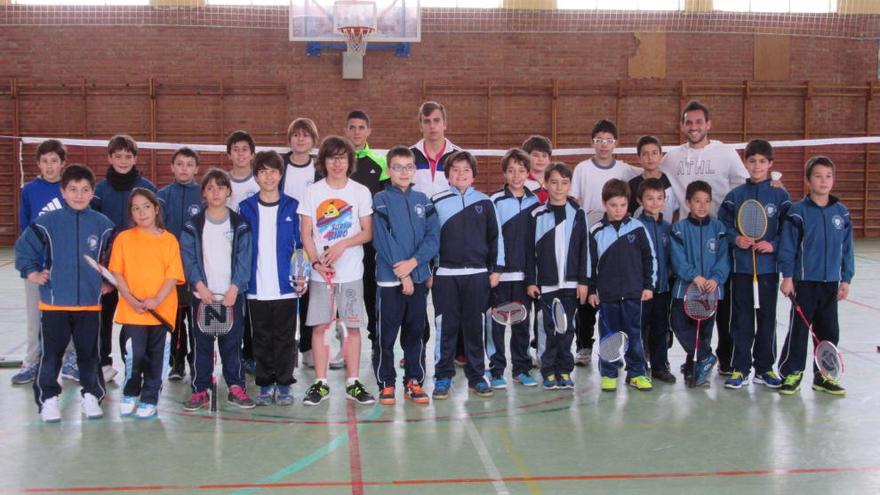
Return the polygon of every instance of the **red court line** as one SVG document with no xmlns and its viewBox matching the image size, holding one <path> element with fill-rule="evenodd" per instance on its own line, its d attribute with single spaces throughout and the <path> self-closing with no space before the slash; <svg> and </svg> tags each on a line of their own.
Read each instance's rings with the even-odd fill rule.
<svg viewBox="0 0 880 495">
<path fill-rule="evenodd" d="M 509 412 L 511 408 L 506 407 L 479 412 L 419 418 L 393 419 L 353 420 L 349 419 L 329 420 L 308 420 L 292 418 L 288 419 L 283 418 L 231 417 L 222 415 L 218 418 L 223 421 L 262 424 L 291 424 L 314 425 L 347 425 L 350 421 L 354 421 L 358 424 L 371 424 L 412 423 L 446 421 L 452 421 L 465 417 L 476 418 Z M 566 394 L 533 403 L 516 406 L 512 410 L 525 410 L 532 409 L 562 401 L 574 399 L 574 395 Z M 212 421 L 219 419 L 215 416 L 204 414 L 187 412 L 176 409 L 168 409 L 160 408 L 159 413 Z"/>
<path fill-rule="evenodd" d="M 8 261 L 0 263 L 0 268 L 2 268 L 10 265 L 14 263 L 14 260 L 9 260 L 11 261 Z"/>
<path fill-rule="evenodd" d="M 350 475 L 351 483 L 351 491 L 352 495 L 364 495 L 364 485 L 362 475 L 362 466 L 361 462 L 358 429 L 358 422 L 354 401 L 347 401 L 347 414 L 348 418 L 347 425 L 349 452 Z"/>
<path fill-rule="evenodd" d="M 618 480 L 673 479 L 754 476 L 768 476 L 814 474 L 838 474 L 880 472 L 880 466 L 865 466 L 859 467 L 783 469 L 743 471 L 674 472 L 670 473 L 625 473 L 598 475 L 575 475 L 512 477 L 504 477 L 500 479 L 506 483 L 533 482 L 597 481 Z M 349 486 L 352 482 L 297 482 L 224 484 L 125 486 L 113 486 L 1 489 L 1 493 L 69 493 L 127 491 L 182 491 L 205 490 L 305 488 Z M 390 486 L 414 486 L 472 484 L 490 484 L 500 480 L 491 478 L 454 478 L 450 479 L 425 479 L 378 481 L 363 481 L 360 485 L 373 487 Z"/>
</svg>

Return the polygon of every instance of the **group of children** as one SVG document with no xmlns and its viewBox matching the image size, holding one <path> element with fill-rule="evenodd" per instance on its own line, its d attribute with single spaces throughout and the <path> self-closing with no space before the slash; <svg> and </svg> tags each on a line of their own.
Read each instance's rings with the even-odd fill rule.
<svg viewBox="0 0 880 495">
<path fill-rule="evenodd" d="M 769 179 L 774 153 L 768 141 L 752 140 L 744 152 L 748 180 L 725 195 L 717 219 L 712 217 L 713 187 L 699 179 L 688 184 L 681 205 L 674 197 L 669 179 L 660 171 L 661 143 L 651 135 L 638 140 L 639 169 L 613 159 L 618 129 L 608 120 L 599 121 L 591 133 L 597 156 L 573 169 L 552 159 L 551 141 L 536 135 L 501 158 L 505 187 L 490 196 L 473 189 L 478 160 L 446 139 L 446 109 L 437 102 L 425 102 L 417 113 L 423 137 L 414 147 L 395 146 L 383 158 L 369 149 L 370 120 L 362 110 L 349 113 L 344 136 L 328 136 L 318 146 L 317 128 L 310 119 L 296 119 L 287 130 L 291 152 L 258 151 L 250 134 L 236 130 L 226 141 L 231 172 L 210 168 L 197 183 L 198 153 L 183 147 L 172 155 L 173 183 L 159 191 L 136 170 L 137 145 L 129 136 L 115 136 L 108 143 L 108 177 L 99 184 L 87 166 L 66 164 L 61 142 L 48 140 L 36 149 L 41 176 L 22 189 L 21 235 L 16 244 L 16 266 L 28 283 L 29 353 L 14 383 L 34 382 L 35 398 L 44 422 L 60 421 L 58 374 L 81 381 L 83 414 L 101 418 L 105 384 L 116 375 L 110 355 L 112 322 L 122 324 L 119 346 L 126 367 L 120 414 L 152 419 L 164 379 L 182 379 L 189 365 L 193 392 L 183 408 L 192 412 L 210 405 L 215 339 L 199 330 L 200 306 L 220 302 L 234 316 L 230 331 L 217 338 L 229 403 L 242 408 L 292 404 L 298 349 L 317 377 L 305 392 L 304 405 L 318 405 L 329 397 L 328 368 L 345 367 L 346 398 L 367 405 L 376 401 L 360 380 L 361 328 L 368 327 L 380 404 L 394 404 L 396 395 L 395 344 L 400 334 L 403 397 L 420 404 L 428 403 L 426 349 L 431 334 L 426 302 L 430 291 L 434 308 L 434 400 L 449 397 L 457 362 L 463 366 L 470 391 L 484 398 L 505 387 L 507 328 L 486 315 L 491 308 L 512 302 L 524 303 L 534 315 L 510 326 L 509 349 L 514 383 L 570 390 L 575 363 L 589 364 L 596 315 L 600 339 L 619 331 L 629 336 L 623 363 L 599 361 L 602 391 L 617 390 L 619 368 L 625 364 L 626 383 L 638 390 L 652 390 L 654 379 L 674 384 L 667 357 L 671 330 L 696 364 L 682 366 L 682 374 L 705 386 L 717 358 L 711 352 L 712 319 L 703 322 L 699 342 L 695 342 L 696 323 L 682 310 L 688 285 L 732 299 L 733 359 L 725 387 L 742 388 L 754 368 L 754 381 L 788 394 L 798 391 L 805 364 L 809 329 L 794 317 L 779 364 L 782 377 L 775 372 L 775 309 L 780 271 L 783 295 L 795 294 L 822 339 L 838 341 L 836 302 L 846 297 L 853 272 L 852 229 L 847 209 L 831 194 L 835 165 L 826 157 L 811 158 L 804 170 L 810 194 L 793 205 L 785 190 Z M 755 240 L 739 235 L 736 218 L 739 207 L 747 198 L 759 200 L 769 220 L 765 237 Z M 815 372 L 814 389 L 843 395 L 839 382 Z M 113 276 L 104 278 L 85 261 L 84 254 L 106 265 Z M 758 274 L 760 308 L 755 312 L 751 287 L 753 268 Z M 244 372 L 251 371 L 259 393 L 250 399 Z M 540 376 L 534 377 L 530 345 L 535 347 Z M 550 313 L 560 303 L 566 315 L 561 323 Z M 331 357 L 329 342 L 340 340 L 340 354 Z"/>
</svg>

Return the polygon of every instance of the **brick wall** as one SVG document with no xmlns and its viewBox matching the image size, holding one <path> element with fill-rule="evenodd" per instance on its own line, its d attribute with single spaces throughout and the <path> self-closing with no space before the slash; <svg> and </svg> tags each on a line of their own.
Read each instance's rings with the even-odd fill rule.
<svg viewBox="0 0 880 495">
<path fill-rule="evenodd" d="M 742 140 L 742 91 L 722 87 L 752 79 L 753 39 L 750 35 L 668 34 L 667 39 L 667 79 L 660 81 L 627 81 L 627 59 L 636 49 L 632 33 L 597 34 L 425 33 L 408 58 L 398 58 L 391 52 L 369 52 L 364 61 L 364 80 L 342 81 L 340 52 L 326 51 L 319 58 L 306 57 L 304 44 L 289 43 L 286 31 L 152 26 L 4 26 L 0 33 L 0 133 L 8 136 L 14 129 L 10 78 L 21 84 L 19 134 L 104 138 L 123 131 L 147 140 L 154 131 L 158 140 L 220 143 L 222 134 L 241 127 L 258 134 L 258 144 L 283 145 L 287 122 L 300 115 L 314 118 L 322 135 L 341 132 L 345 115 L 351 108 L 365 109 L 374 120 L 373 147 L 384 147 L 418 140 L 415 112 L 424 96 L 441 100 L 450 108 L 449 136 L 460 144 L 477 147 L 504 147 L 519 143 L 531 133 L 551 134 L 551 83 L 559 80 L 558 145 L 586 146 L 590 127 L 597 118 L 617 116 L 623 135 L 621 144 L 630 147 L 638 136 L 651 131 L 670 143 L 678 141 L 677 117 L 682 83 L 712 83 L 691 91 L 711 106 L 716 137 L 728 141 Z M 795 37 L 791 43 L 792 83 L 833 86 L 863 86 L 877 75 L 877 41 Z M 795 90 L 786 95 L 760 97 L 758 92 L 748 101 L 749 127 L 773 138 L 800 138 L 804 133 L 804 98 Z M 808 120 L 810 135 L 865 134 L 865 97 L 816 95 Z M 13 237 L 13 197 L 19 181 L 13 150 L 7 140 L 0 140 L 0 210 L 11 212 L 0 218 L 0 242 L 9 243 Z M 166 154 L 142 158 L 148 172 L 161 183 L 167 182 Z M 56 88 L 63 83 L 70 86 L 70 95 L 41 95 L 39 85 Z M 147 83 L 152 77 L 158 84 L 153 125 Z M 495 174 L 481 174 L 479 185 L 485 189 L 497 186 L 501 178 Z M 92 149 L 87 160 L 102 174 L 105 160 Z M 851 201 L 864 200 L 858 181 L 851 183 Z M 864 167 L 864 147 L 851 157 L 853 167 Z M 85 100 L 78 92 L 83 80 L 93 87 Z M 624 98 L 617 100 L 617 80 L 623 80 Z M 787 166 L 794 172 L 801 157 L 795 156 Z M 227 93 L 222 99 L 215 92 L 221 82 Z M 801 186 L 793 174 L 793 192 Z M 222 156 L 208 161 L 223 165 Z M 35 169 L 27 159 L 29 177 Z"/>
</svg>

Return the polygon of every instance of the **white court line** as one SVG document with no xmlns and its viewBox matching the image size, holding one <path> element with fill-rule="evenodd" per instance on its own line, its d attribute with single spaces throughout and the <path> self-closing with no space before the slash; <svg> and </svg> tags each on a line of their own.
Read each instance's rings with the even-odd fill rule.
<svg viewBox="0 0 880 495">
<path fill-rule="evenodd" d="M 469 416 L 465 416 L 463 423 L 480 458 L 486 472 L 492 480 L 493 487 L 498 495 L 510 495 L 509 491 L 482 438 Z"/>
</svg>

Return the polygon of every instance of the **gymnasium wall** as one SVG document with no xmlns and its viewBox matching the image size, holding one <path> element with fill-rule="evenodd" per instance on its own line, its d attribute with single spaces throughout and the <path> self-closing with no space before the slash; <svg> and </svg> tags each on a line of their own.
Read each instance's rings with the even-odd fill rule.
<svg viewBox="0 0 880 495">
<path fill-rule="evenodd" d="M 442 100 L 449 107 L 449 137 L 461 146 L 497 149 L 521 143 L 532 132 L 552 136 L 558 147 L 588 146 L 591 123 L 600 118 L 614 118 L 622 129 L 621 146 L 632 146 L 640 134 L 655 133 L 668 143 L 679 143 L 677 120 L 681 103 L 695 97 L 711 105 L 714 137 L 732 143 L 758 136 L 779 139 L 880 134 L 877 106 L 870 103 L 875 93 L 878 45 L 876 40 L 788 37 L 768 44 L 752 35 L 662 34 L 647 39 L 632 33 L 513 34 L 509 33 L 426 32 L 407 59 L 386 51 L 367 52 L 363 81 L 342 81 L 340 51 L 326 51 L 319 57 L 306 57 L 304 44 L 288 42 L 286 31 L 182 27 L 128 26 L 4 26 L 0 31 L 0 134 L 103 139 L 120 132 L 131 133 L 136 139 L 219 144 L 228 132 L 241 128 L 252 131 L 260 145 L 284 145 L 287 123 L 297 116 L 310 116 L 324 135 L 341 131 L 347 111 L 364 108 L 373 119 L 373 148 L 419 140 L 415 113 L 425 98 Z M 839 190 L 852 209 L 858 235 L 880 236 L 880 205 L 867 194 L 880 180 L 875 152 L 863 145 L 824 149 L 841 164 Z M 20 180 L 16 144 L 4 137 L 0 147 L 0 244 L 11 244 L 17 234 L 15 211 Z M 812 149 L 780 149 L 779 166 L 794 197 L 803 193 L 798 169 Z M 139 160 L 142 171 L 161 185 L 170 181 L 167 152 L 144 152 Z M 107 163 L 102 149 L 71 148 L 73 161 L 87 161 L 102 177 Z M 501 183 L 496 160 L 483 159 L 477 181 L 486 191 Z M 31 146 L 24 146 L 27 180 L 35 174 Z M 224 156 L 207 154 L 204 164 L 227 166 Z M 573 166 L 579 157 L 564 158 Z"/>
</svg>

